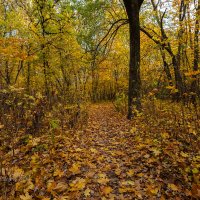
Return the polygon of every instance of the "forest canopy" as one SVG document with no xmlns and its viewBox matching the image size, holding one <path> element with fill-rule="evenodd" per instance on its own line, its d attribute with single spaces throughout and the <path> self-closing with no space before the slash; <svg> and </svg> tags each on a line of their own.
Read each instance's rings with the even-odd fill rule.
<svg viewBox="0 0 200 200">
<path fill-rule="evenodd" d="M 52 99 L 52 94 L 67 101 L 76 101 L 81 98 L 96 101 L 110 99 L 114 99 L 118 93 L 127 93 L 129 49 L 128 23 L 125 8 L 122 1 L 106 1 L 101 0 L 95 1 L 36 1 L 6 0 L 1 2 L 1 61 L 0 81 L 2 90 L 11 86 L 23 88 L 27 94 L 34 95 L 39 92 L 45 95 L 49 100 Z M 152 1 L 143 2 L 140 15 L 141 45 L 141 80 L 142 94 L 146 94 L 156 88 L 160 97 L 164 98 L 169 95 L 171 91 L 177 91 L 182 94 L 193 91 L 195 94 L 197 90 L 197 80 L 199 72 L 198 68 L 199 58 L 199 45 L 198 41 L 199 33 L 198 1 Z"/>
</svg>

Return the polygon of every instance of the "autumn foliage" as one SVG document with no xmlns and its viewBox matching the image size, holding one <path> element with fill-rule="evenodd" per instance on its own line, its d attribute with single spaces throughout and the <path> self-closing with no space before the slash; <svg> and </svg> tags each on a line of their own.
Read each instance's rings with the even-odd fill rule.
<svg viewBox="0 0 200 200">
<path fill-rule="evenodd" d="M 177 0 L 169 1 L 161 0 L 141 1 L 140 20 L 140 63 L 137 73 L 139 84 L 136 98 L 130 98 L 133 103 L 131 108 L 132 120 L 127 119 L 130 96 L 128 87 L 130 83 L 129 58 L 130 53 L 129 29 L 126 10 L 122 1 L 118 0 L 61 0 L 34 0 L 30 1 L 18 0 L 0 0 L 0 157 L 0 200 L 115 200 L 149 199 L 154 200 L 187 200 L 200 198 L 200 135 L 199 36 L 199 0 Z M 133 102 L 139 102 L 140 108 Z"/>
</svg>

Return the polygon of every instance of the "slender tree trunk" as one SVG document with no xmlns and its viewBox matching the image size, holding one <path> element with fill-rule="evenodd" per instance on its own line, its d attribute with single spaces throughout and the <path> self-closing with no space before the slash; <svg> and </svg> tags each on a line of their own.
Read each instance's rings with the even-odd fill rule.
<svg viewBox="0 0 200 200">
<path fill-rule="evenodd" d="M 198 71 L 199 57 L 199 27 L 200 19 L 199 21 L 200 13 L 200 0 L 198 0 L 198 5 L 196 13 L 195 31 L 194 34 L 194 51 L 193 49 L 194 53 L 193 66 L 193 71 L 196 72 Z M 193 79 L 195 80 L 192 81 L 191 88 L 192 93 L 193 91 L 192 100 L 195 105 L 196 101 L 196 95 L 199 95 L 198 80 L 196 75 L 193 75 Z"/>
<path fill-rule="evenodd" d="M 43 62 L 43 68 L 44 78 L 45 90 L 45 94 L 49 99 L 49 89 L 47 75 L 47 69 L 46 56 L 44 52 L 43 54 L 43 58 L 42 56 Z"/>
<path fill-rule="evenodd" d="M 184 49 L 184 43 L 185 43 L 183 39 L 183 35 L 185 31 L 183 25 L 184 19 L 185 21 L 186 12 L 186 8 L 187 8 L 186 4 L 184 0 L 181 0 L 180 4 L 179 13 L 179 24 L 178 37 L 178 51 L 176 55 L 172 57 L 172 62 L 174 66 L 174 71 L 176 83 L 176 87 L 178 90 L 177 97 L 177 101 L 180 97 L 183 98 L 183 93 L 185 93 L 185 84 L 180 70 L 182 57 L 181 58 L 181 53 Z"/>
<path fill-rule="evenodd" d="M 170 86 L 173 86 L 173 82 L 172 77 L 170 70 L 169 65 L 166 60 L 166 56 L 164 50 L 165 49 L 161 47 L 160 50 L 163 62 L 164 70 L 167 77 L 167 79 L 169 83 Z"/>
<path fill-rule="evenodd" d="M 31 65 L 29 61 L 27 64 L 27 84 L 26 82 L 27 86 L 26 85 L 27 89 L 27 92 L 30 96 L 30 81 L 31 73 L 30 75 L 31 71 Z"/>
<path fill-rule="evenodd" d="M 6 82 L 7 86 L 11 84 L 11 80 L 9 68 L 9 63 L 7 60 L 5 64 L 6 65 L 5 68 L 5 72 L 6 76 L 5 74 L 6 80 Z"/>
<path fill-rule="evenodd" d="M 24 62 L 22 59 L 20 62 L 19 60 L 19 65 L 17 73 L 15 79 L 14 83 L 16 84 L 21 71 L 22 71 L 22 70 L 24 66 Z"/>
</svg>

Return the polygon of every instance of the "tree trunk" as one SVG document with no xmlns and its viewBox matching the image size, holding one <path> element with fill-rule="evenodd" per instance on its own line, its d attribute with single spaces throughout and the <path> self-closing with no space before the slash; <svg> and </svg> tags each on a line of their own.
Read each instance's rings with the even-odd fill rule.
<svg viewBox="0 0 200 200">
<path fill-rule="evenodd" d="M 139 14 L 140 8 L 143 2 L 143 0 L 124 0 L 124 3 L 128 17 L 129 21 L 130 44 L 130 55 L 129 76 L 129 80 L 128 101 L 128 119 L 131 119 L 133 116 L 133 109 L 135 109 L 139 111 L 141 110 L 140 93 L 141 88 L 140 71 L 140 29 Z"/>
<path fill-rule="evenodd" d="M 198 6 L 196 12 L 196 20 L 195 25 L 194 42 L 194 51 L 193 49 L 194 53 L 193 66 L 193 71 L 196 72 L 198 71 L 199 57 L 199 24 L 200 20 L 199 22 L 200 12 L 200 0 L 198 0 Z M 192 81 L 191 88 L 192 93 L 193 91 L 192 96 L 192 101 L 195 105 L 196 103 L 196 96 L 199 95 L 198 86 L 198 80 L 196 75 L 197 74 L 193 75 L 193 79 L 195 80 Z"/>
<path fill-rule="evenodd" d="M 160 50 L 163 62 L 164 70 L 166 74 L 167 78 L 168 81 L 170 86 L 173 86 L 173 81 L 169 66 L 169 65 L 166 60 L 166 56 L 164 50 L 163 46 L 162 48 L 161 46 Z"/>
</svg>

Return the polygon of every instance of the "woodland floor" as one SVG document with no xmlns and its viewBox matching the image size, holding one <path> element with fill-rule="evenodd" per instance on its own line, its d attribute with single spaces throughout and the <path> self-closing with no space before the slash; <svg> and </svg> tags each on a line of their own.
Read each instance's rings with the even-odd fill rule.
<svg viewBox="0 0 200 200">
<path fill-rule="evenodd" d="M 52 199 L 61 200 L 68 199 L 87 200 L 114 199 L 118 200 L 145 199 L 174 199 L 178 200 L 183 199 L 191 199 L 191 185 L 188 178 L 180 174 L 177 164 L 173 164 L 170 158 L 174 153 L 174 146 L 171 150 L 169 145 L 160 150 L 162 145 L 154 140 L 142 135 L 134 125 L 123 116 L 116 112 L 111 104 L 98 104 L 90 106 L 88 123 L 85 129 L 74 134 L 70 133 L 66 135 L 61 134 L 55 138 L 53 148 L 49 141 L 49 138 L 45 136 L 31 140 L 25 145 L 21 144 L 15 151 L 15 156 L 10 156 L 10 151 L 5 155 L 4 166 L 10 166 L 5 173 L 11 178 L 6 182 L 2 183 L 2 187 L 0 199 L 20 199 L 24 200 L 35 199 L 41 199 L 45 200 Z M 180 163 L 187 163 L 187 154 L 179 152 L 174 159 L 180 159 Z"/>
</svg>

